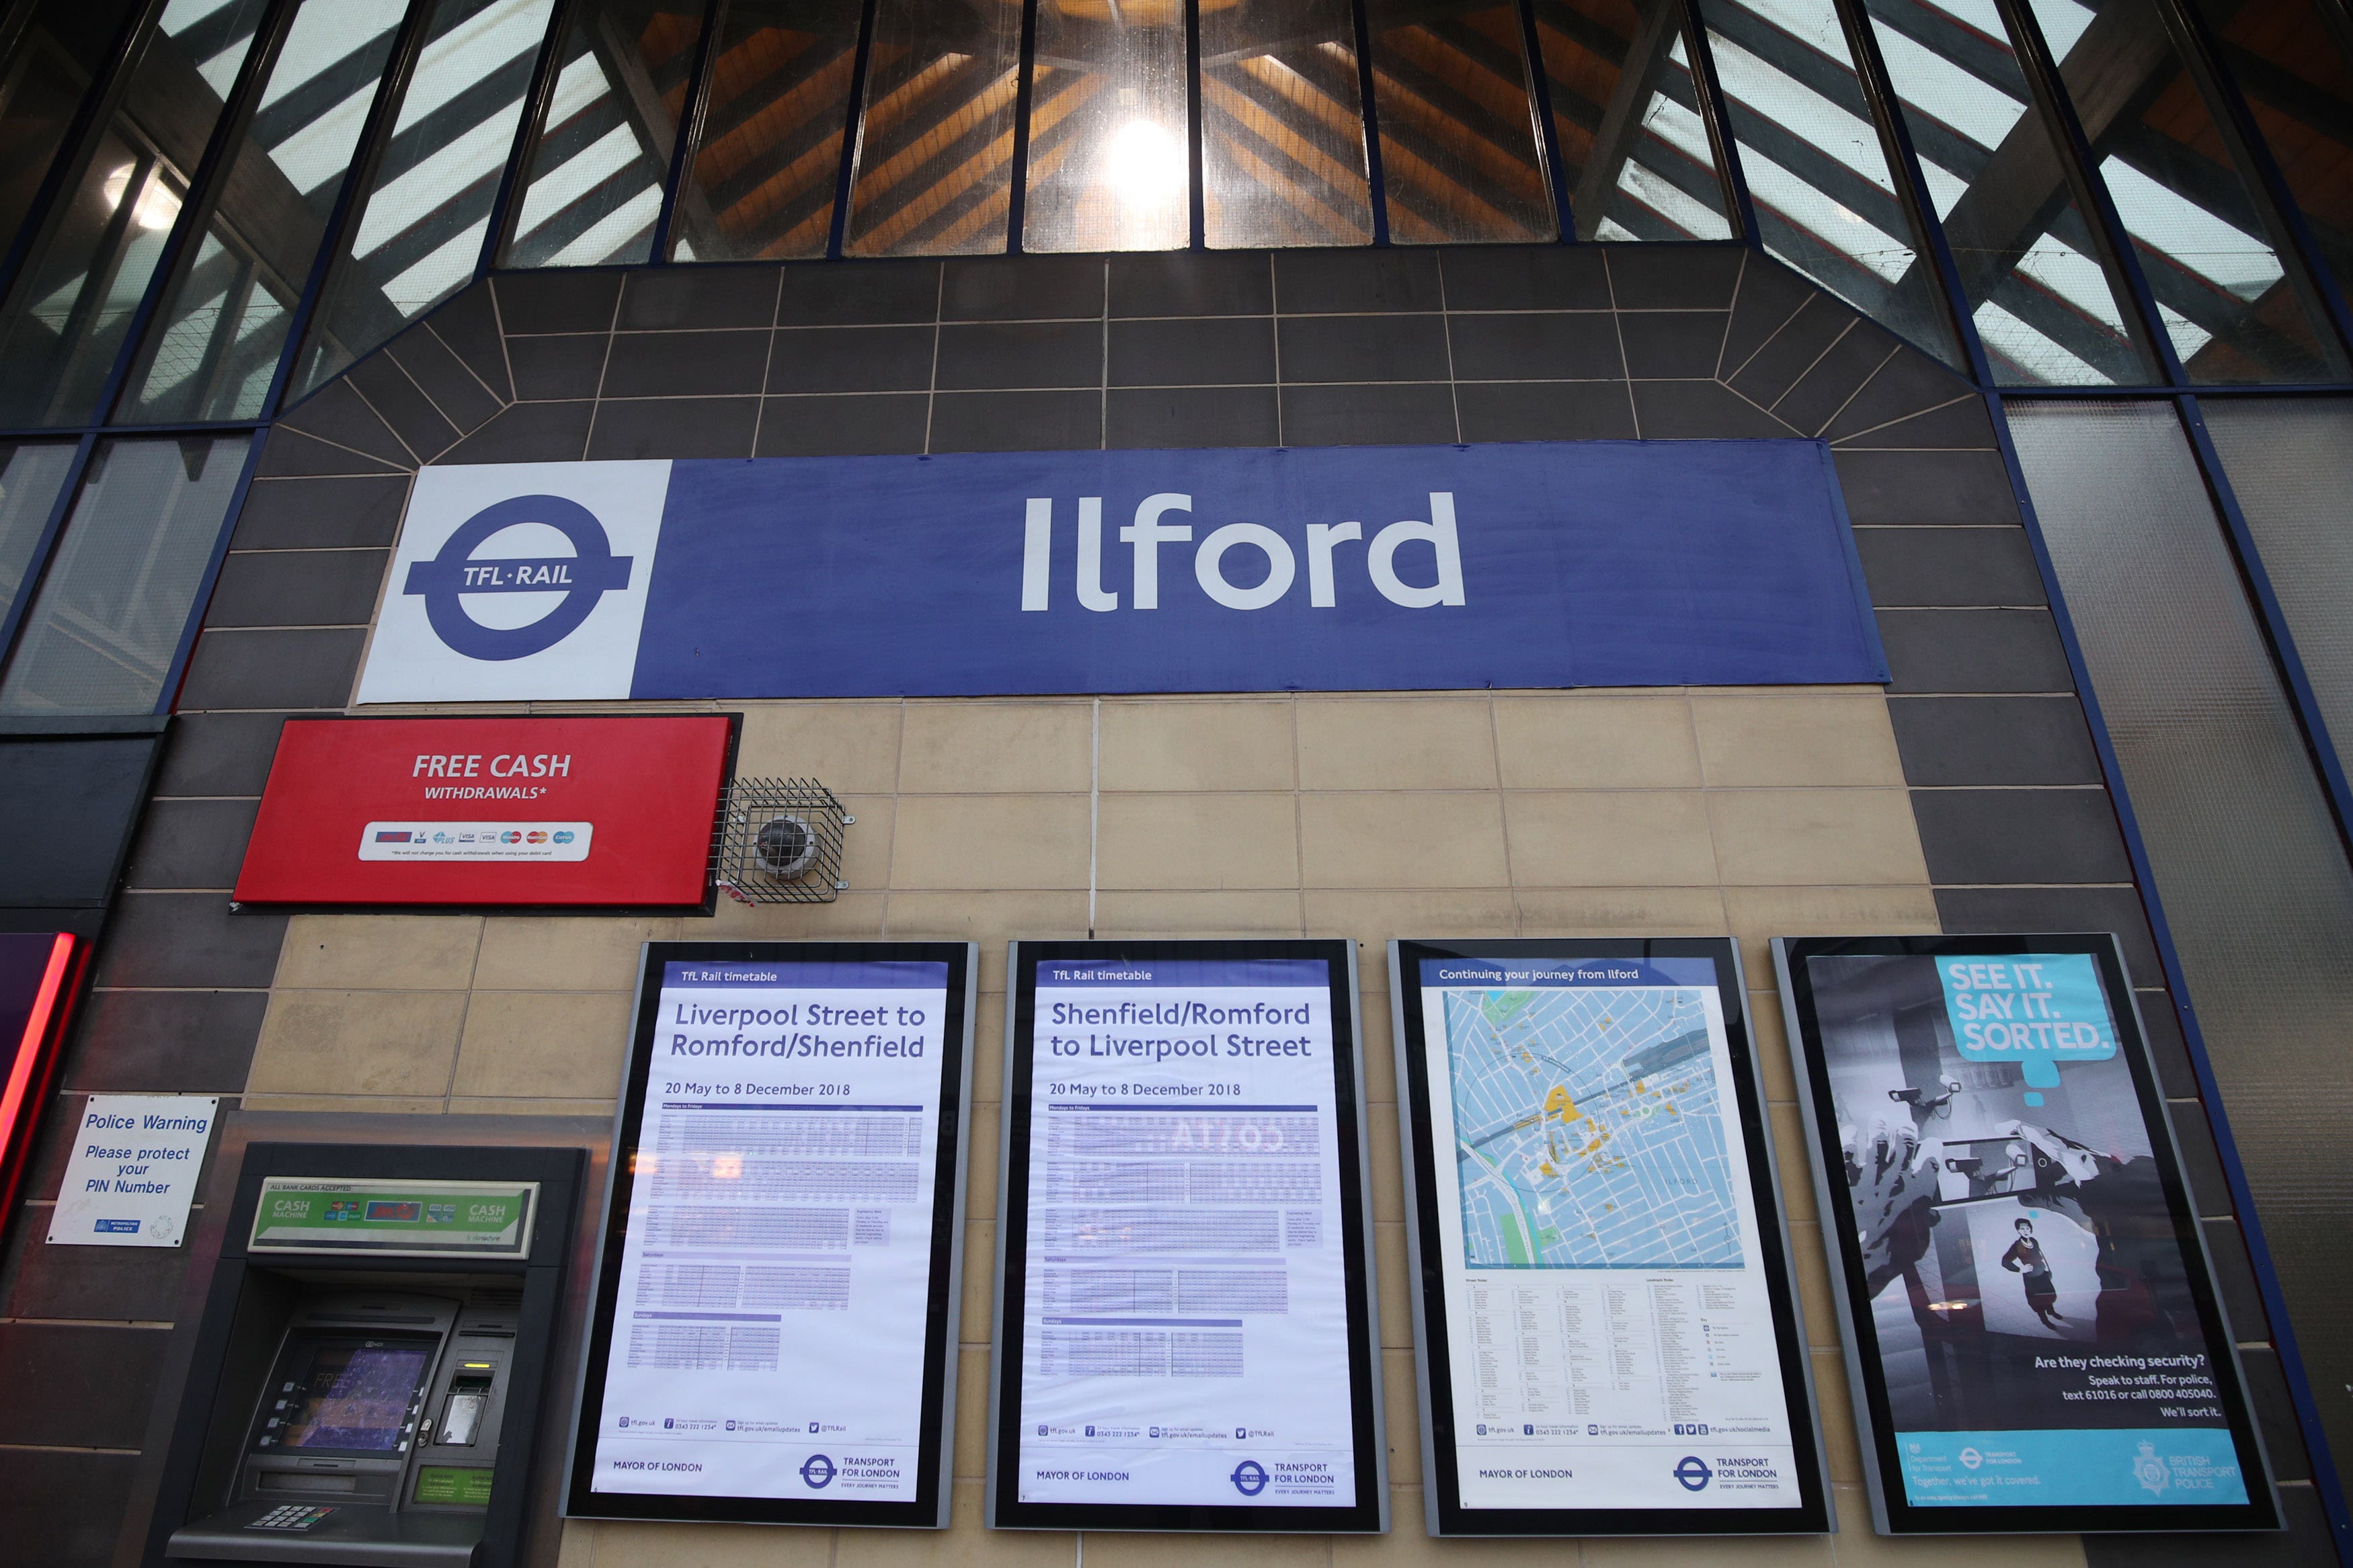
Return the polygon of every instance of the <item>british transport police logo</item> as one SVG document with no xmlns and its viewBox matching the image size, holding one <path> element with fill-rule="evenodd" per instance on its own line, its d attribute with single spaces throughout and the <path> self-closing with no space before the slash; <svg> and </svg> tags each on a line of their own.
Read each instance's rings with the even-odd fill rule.
<svg viewBox="0 0 2353 1568">
<path fill-rule="evenodd" d="M 358 701 L 493 700 L 534 698 L 617 699 L 628 697 L 670 476 L 668 461 L 428 467 L 417 475 L 360 688 Z"/>
</svg>

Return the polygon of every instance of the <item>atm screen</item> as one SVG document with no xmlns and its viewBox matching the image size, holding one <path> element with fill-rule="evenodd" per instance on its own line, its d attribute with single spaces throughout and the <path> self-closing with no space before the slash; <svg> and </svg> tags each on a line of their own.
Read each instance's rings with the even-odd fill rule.
<svg viewBox="0 0 2353 1568">
<path fill-rule="evenodd" d="M 397 1448 L 412 1400 L 427 1372 L 430 1351 L 426 1347 L 344 1341 L 318 1342 L 311 1350 L 310 1364 L 300 1383 L 280 1442 L 283 1447 L 387 1451 Z"/>
</svg>

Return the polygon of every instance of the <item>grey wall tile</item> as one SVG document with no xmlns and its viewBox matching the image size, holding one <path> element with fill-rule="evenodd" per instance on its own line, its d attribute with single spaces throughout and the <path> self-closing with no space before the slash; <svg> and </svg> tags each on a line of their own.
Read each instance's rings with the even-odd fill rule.
<svg viewBox="0 0 2353 1568">
<path fill-rule="evenodd" d="M 1715 376 L 1729 318 L 1725 311 L 1663 311 L 1627 312 L 1614 318 L 1622 343 L 1628 374 L 1639 378 L 1701 378 Z"/>
<path fill-rule="evenodd" d="M 2163 976 L 2138 893 L 2131 888 L 2076 887 L 1937 888 L 1935 894 L 1942 931 L 1953 933 L 1976 933 L 2113 931 L 2121 939 L 2128 972 L 2134 978 Z"/>
<path fill-rule="evenodd" d="M 1430 249 L 1282 249 L 1274 255 L 1276 310 L 1284 314 L 1345 312 L 1430 311 L 1443 309 L 1444 296 L 1437 254 Z"/>
<path fill-rule="evenodd" d="M 491 282 L 477 280 L 428 314 L 425 328 L 448 348 L 482 384 L 495 400 L 503 401 L 513 395 L 503 343 L 503 332 Z"/>
<path fill-rule="evenodd" d="M 1719 373 L 1730 377 L 1743 371 L 1766 345 L 1780 335 L 1801 313 L 1810 314 L 1819 308 L 1820 291 L 1776 261 L 1752 255 L 1745 261 L 1735 297 Z M 1835 329 L 1805 323 L 1796 329 L 1819 342 L 1834 333 Z"/>
<path fill-rule="evenodd" d="M 81 1093 L 149 1092 L 237 1093 L 243 1089 L 268 1003 L 266 991 L 191 990 L 102 990 L 92 993 L 79 1018 L 64 1079 L 65 1088 Z"/>
<path fill-rule="evenodd" d="M 758 394 L 765 382 L 772 333 L 763 329 L 703 331 L 649 331 L 616 334 L 607 361 L 599 396 L 606 398 L 715 396 Z"/>
<path fill-rule="evenodd" d="M 250 486 L 232 539 L 232 548 L 238 550 L 322 549 L 390 545 L 396 535 L 410 481 L 406 473 L 366 477 L 257 480 Z"/>
<path fill-rule="evenodd" d="M 1453 315 L 1447 318 L 1452 374 L 1466 381 L 1621 379 L 1625 372 L 1616 317 L 1607 312 L 1589 313 Z M 1284 378 L 1297 380 L 1286 355 Z"/>
<path fill-rule="evenodd" d="M 364 626 L 371 619 L 389 552 L 383 550 L 234 552 L 225 559 L 204 623 L 213 626 Z"/>
<path fill-rule="evenodd" d="M 1775 414 L 1806 435 L 1816 434 L 1859 394 L 1861 388 L 1900 346 L 1893 337 L 1866 322 L 1857 322 L 1825 352 L 1773 405 Z"/>
<path fill-rule="evenodd" d="M 454 422 L 437 407 L 403 368 L 389 357 L 388 352 L 379 350 L 346 370 L 343 381 L 361 394 L 377 416 L 395 431 L 406 451 L 424 462 L 453 444 L 462 434 Z"/>
<path fill-rule="evenodd" d="M 1095 390 L 939 393 L 934 399 L 929 449 L 935 452 L 969 451 L 1086 449 L 1101 446 L 1103 395 Z"/>
<path fill-rule="evenodd" d="M 1981 399 L 1969 392 L 1948 404 L 1883 425 L 1874 423 L 1883 412 L 1879 403 L 1862 394 L 1820 434 L 1831 441 L 1878 448 L 1993 448 L 1994 434 Z M 1896 363 L 1917 355 L 1899 355 Z"/>
<path fill-rule="evenodd" d="M 766 390 L 771 393 L 817 393 L 924 391 L 931 387 L 937 332 L 932 325 L 787 329 L 776 332 L 768 363 Z"/>
<path fill-rule="evenodd" d="M 264 786 L 285 715 L 278 713 L 221 713 L 183 712 L 173 719 L 154 789 L 156 796 L 213 796 L 259 795 Z"/>
<path fill-rule="evenodd" d="M 1451 388 L 1445 384 L 1375 384 L 1282 387 L 1281 393 L 1285 446 L 1313 446 L 1446 443 L 1457 438 Z"/>
<path fill-rule="evenodd" d="M 130 892 L 121 897 L 92 984 L 100 988 L 268 987 L 274 975 L 285 926 L 284 916 L 255 912 L 231 913 L 227 896 L 219 893 Z"/>
<path fill-rule="evenodd" d="M 940 303 L 942 263 L 936 260 L 860 260 L 804 263 L 784 266 L 776 318 L 778 325 L 846 325 L 930 322 L 935 319 Z"/>
<path fill-rule="evenodd" d="M 125 1500 L 132 1494 L 142 1462 L 138 1455 L 31 1449 L 11 1452 L 7 1465 L 0 1465 L 0 1536 L 26 1561 L 49 1568 L 103 1568 L 111 1561 Z"/>
<path fill-rule="evenodd" d="M 781 270 L 774 266 L 734 267 L 699 266 L 634 270 L 627 272 L 616 325 L 623 331 L 680 328 L 768 328 L 776 318 Z"/>
<path fill-rule="evenodd" d="M 2163 1093 L 2169 1099 L 2199 1099 L 2202 1091 L 2189 1058 L 2180 1018 L 2173 996 L 2162 987 L 2163 975 L 2137 977 L 2144 987 L 2155 980 L 2158 986 L 2136 992 L 2136 999 L 2145 1034 Z"/>
<path fill-rule="evenodd" d="M 1620 310 L 1722 309 L 1730 305 L 1746 252 L 1741 246 L 1641 245 L 1609 245 L 1591 247 L 1606 255 L 1614 302 Z"/>
<path fill-rule="evenodd" d="M 921 392 L 902 395 L 781 396 L 765 399 L 754 455 L 764 457 L 878 455 L 923 452 L 930 413 L 930 395 Z"/>
<path fill-rule="evenodd" d="M 520 403 L 510 406 L 437 460 L 444 464 L 575 461 L 584 458 L 596 405 L 586 399 L 577 401 Z"/>
<path fill-rule="evenodd" d="M 1735 364 L 1728 354 L 1723 372 L 1727 383 L 1753 400 L 1767 407 L 1778 401 L 1855 324 L 1856 317 L 1826 296 L 1815 293 L 1742 363 Z"/>
<path fill-rule="evenodd" d="M 0 1384 L 10 1388 L 12 1397 L 0 1403 L 0 1443 L 136 1448 L 142 1441 L 168 1336 L 161 1331 L 112 1326 L 19 1322 L 0 1325 Z"/>
<path fill-rule="evenodd" d="M 508 340 L 516 395 L 519 399 L 536 401 L 594 398 L 599 391 L 611 339 L 609 333 L 593 333 L 519 337 Z"/>
<path fill-rule="evenodd" d="M 1453 311 L 1569 310 L 1609 310 L 1611 306 L 1610 283 L 1600 249 L 1588 247 L 1456 247 L 1440 252 L 1447 310 Z"/>
<path fill-rule="evenodd" d="M 1969 885 L 2131 882 L 2133 874 L 2106 792 L 2094 788 L 1915 790 L 1911 800 L 1932 882 L 1941 885 Z"/>
<path fill-rule="evenodd" d="M 187 1270 L 187 1254 L 181 1248 L 51 1246 L 45 1241 L 51 1210 L 45 1206 L 25 1210 L 15 1227 L 5 1296 L 6 1314 L 16 1319 L 133 1320 L 167 1322 L 177 1316 L 182 1282 Z"/>
<path fill-rule="evenodd" d="M 739 397 L 668 397 L 617 400 L 608 398 L 598 402 L 586 455 L 591 459 L 749 458 L 753 452 L 762 400 L 755 396 Z"/>
<path fill-rule="evenodd" d="M 1279 321 L 1278 336 L 1282 379 L 1286 384 L 1345 382 L 1447 381 L 1450 373 L 1445 319 L 1438 314 L 1379 316 L 1289 317 Z"/>
<path fill-rule="evenodd" d="M 511 335 L 609 331 L 613 325 L 622 279 L 619 272 L 563 269 L 500 273 L 494 279 L 498 310 L 504 332 Z"/>
<path fill-rule="evenodd" d="M 2079 701 L 2072 695 L 2010 697 L 1892 697 L 1887 705 L 1907 780 L 1915 787 L 2092 784 L 2103 782 L 2097 758 Z"/>
<path fill-rule="evenodd" d="M 941 320 L 954 321 L 1099 319 L 1104 308 L 1104 258 L 1093 256 L 1025 256 L 1017 258 L 959 258 L 944 261 L 941 293 Z"/>
<path fill-rule="evenodd" d="M 1275 381 L 1275 342 L 1273 319 L 1263 316 L 1180 320 L 1113 321 L 1110 326 L 1106 362 L 1107 384 L 1113 386 L 1185 386 L 1246 384 L 1269 384 Z"/>
<path fill-rule="evenodd" d="M 150 803 L 127 863 L 124 886 L 141 889 L 229 889 L 237 879 L 259 805 L 256 799 L 167 799 Z"/>
<path fill-rule="evenodd" d="M 2214 1275 L 2233 1343 L 2271 1340 L 2271 1328 L 2242 1231 L 2235 1217 L 2201 1220 L 2200 1229 Z"/>
<path fill-rule="evenodd" d="M 361 629 L 243 630 L 208 629 L 200 636 L 180 700 L 182 709 L 299 710 L 342 708 L 349 699 L 366 634 Z"/>
<path fill-rule="evenodd" d="M 1859 528 L 1854 534 L 1874 604 L 1883 607 L 1936 605 L 1983 607 L 2040 606 L 2045 603 L 2042 582 L 2022 527 Z"/>
<path fill-rule="evenodd" d="M 1754 437 L 1787 437 L 1794 434 L 1788 426 L 1717 381 L 1637 381 L 1630 384 L 1639 435 L 1644 439 L 1686 439 Z"/>
<path fill-rule="evenodd" d="M 1278 391 L 1271 386 L 1203 388 L 1186 387 L 1111 390 L 1106 400 L 1105 445 L 1111 447 L 1176 448 L 1187 447 L 1271 447 L 1280 444 Z"/>
<path fill-rule="evenodd" d="M 2053 624 L 2046 610 L 2003 610 L 1888 609 L 1877 613 L 1882 637 L 1894 679 L 1891 691 L 1906 694 L 1947 692 L 1996 694 L 2072 691 L 2072 677 Z"/>
<path fill-rule="evenodd" d="M 1103 350 L 1103 326 L 1098 321 L 945 324 L 940 330 L 935 386 L 942 390 L 976 390 L 988 388 L 1098 388 L 1102 385 Z"/>
<path fill-rule="evenodd" d="M 505 377 L 500 377 L 495 393 L 483 378 L 457 354 L 429 323 L 421 321 L 396 338 L 385 349 L 441 414 L 459 431 L 471 431 L 494 415 L 507 401 Z"/>
<path fill-rule="evenodd" d="M 1458 383 L 1454 388 L 1460 411 L 1461 439 L 1467 442 L 1498 442 L 1630 438 L 1636 434 L 1630 388 L 1623 381 Z"/>
<path fill-rule="evenodd" d="M 1267 254 L 1261 252 L 1188 252 L 1113 256 L 1109 262 L 1109 314 L 1113 317 L 1176 317 L 1266 314 L 1272 310 L 1272 272 Z"/>
<path fill-rule="evenodd" d="M 1851 520 L 1860 526 L 1968 526 L 2018 522 L 2020 513 L 2000 454 L 1993 450 L 1886 451 L 1846 447 L 1834 450 L 1834 463 Z"/>
</svg>

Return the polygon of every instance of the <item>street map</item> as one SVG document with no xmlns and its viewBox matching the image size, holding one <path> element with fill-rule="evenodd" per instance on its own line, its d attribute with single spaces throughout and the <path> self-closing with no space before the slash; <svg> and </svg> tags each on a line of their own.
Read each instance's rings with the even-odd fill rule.
<svg viewBox="0 0 2353 1568">
<path fill-rule="evenodd" d="M 1448 990 L 1443 994 L 1467 1268 L 1736 1268 L 1743 1266 L 1741 1233 L 1703 991 L 1679 986 Z"/>
</svg>

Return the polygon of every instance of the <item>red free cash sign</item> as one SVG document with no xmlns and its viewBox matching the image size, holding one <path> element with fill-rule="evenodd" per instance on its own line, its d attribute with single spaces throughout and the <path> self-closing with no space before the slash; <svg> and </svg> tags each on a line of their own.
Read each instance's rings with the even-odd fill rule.
<svg viewBox="0 0 2353 1568">
<path fill-rule="evenodd" d="M 712 825 L 727 766 L 733 722 L 727 716 L 670 716 L 289 720 L 284 727 L 233 897 L 239 904 L 701 907 L 707 898 Z"/>
</svg>

